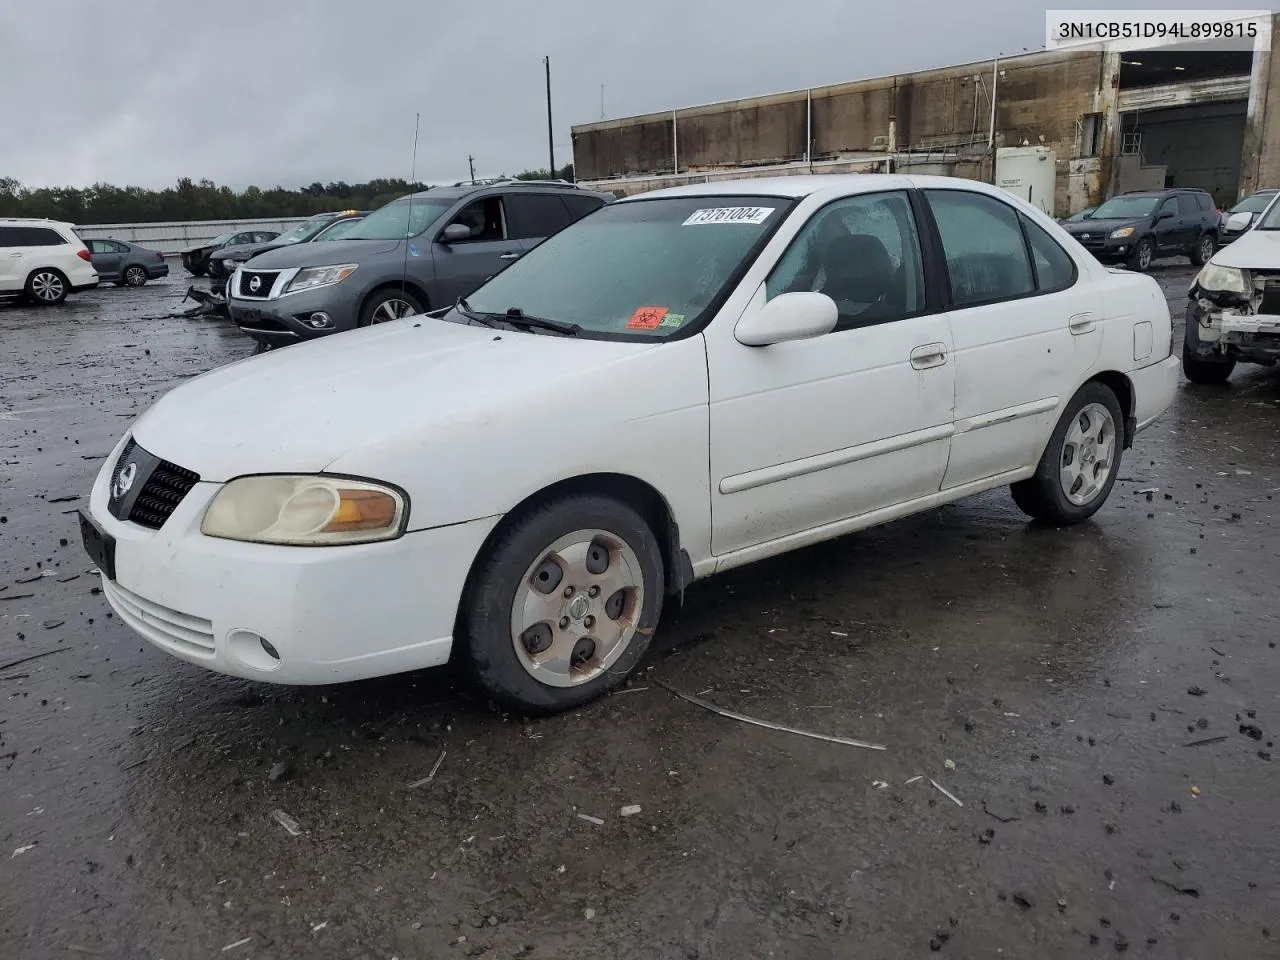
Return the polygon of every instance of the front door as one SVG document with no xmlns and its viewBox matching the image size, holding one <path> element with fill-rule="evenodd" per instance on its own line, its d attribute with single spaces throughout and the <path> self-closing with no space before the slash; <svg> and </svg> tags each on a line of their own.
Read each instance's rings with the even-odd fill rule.
<svg viewBox="0 0 1280 960">
<path fill-rule="evenodd" d="M 1170 256 L 1181 251 L 1183 245 L 1182 238 L 1184 230 L 1182 226 L 1176 197 L 1169 197 L 1162 202 L 1157 212 L 1154 228 L 1157 250 L 1159 256 Z"/>
<path fill-rule="evenodd" d="M 1036 462 L 1061 405 L 1071 394 L 1100 354 L 1102 331 L 1101 305 L 1096 293 L 1080 281 L 1078 264 L 1040 225 L 995 197 L 960 188 L 926 190 L 925 195 L 938 229 L 948 276 L 950 329 L 954 341 L 955 425 L 943 488 L 950 489 L 1016 471 Z"/>
<path fill-rule="evenodd" d="M 842 198 L 815 212 L 746 308 L 744 319 L 780 293 L 814 291 L 832 296 L 840 310 L 836 330 L 818 338 L 754 347 L 744 346 L 734 338 L 731 325 L 708 328 L 713 551 L 722 560 L 738 552 L 938 492 L 946 467 L 951 429 L 954 376 L 948 320 L 928 300 L 918 228 L 907 192 L 895 191 Z"/>
<path fill-rule="evenodd" d="M 455 240 L 445 240 L 442 232 L 433 245 L 433 256 L 437 290 L 441 302 L 433 306 L 453 305 L 458 298 L 467 296 L 491 276 L 495 275 L 520 256 L 526 247 L 521 241 L 510 238 L 503 200 L 499 195 L 476 200 L 464 207 L 449 223 L 467 226 L 470 236 Z"/>
</svg>

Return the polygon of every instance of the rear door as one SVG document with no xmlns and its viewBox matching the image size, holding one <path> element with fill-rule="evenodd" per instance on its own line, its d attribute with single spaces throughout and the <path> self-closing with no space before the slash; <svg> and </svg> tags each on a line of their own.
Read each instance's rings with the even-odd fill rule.
<svg viewBox="0 0 1280 960">
<path fill-rule="evenodd" d="M 91 261 L 93 266 L 103 280 L 110 281 L 116 280 L 119 276 L 122 268 L 122 253 L 126 248 L 110 240 L 96 239 L 85 241 L 91 255 Z"/>
<path fill-rule="evenodd" d="M 522 252 L 526 252 L 576 219 L 562 197 L 554 194 L 512 193 L 505 198 L 508 213 L 510 236 L 521 243 Z"/>
<path fill-rule="evenodd" d="M 443 227 L 434 242 L 432 251 L 435 270 L 437 305 L 452 305 L 458 298 L 467 296 L 489 277 L 497 273 L 523 252 L 522 243 L 509 237 L 506 209 L 502 196 L 492 195 L 469 202 L 446 225 L 459 224 L 468 227 L 470 234 L 467 238 L 450 241 L 443 240 Z"/>
<path fill-rule="evenodd" d="M 1002 199 L 962 188 L 924 191 L 937 228 L 948 278 L 950 330 L 954 345 L 955 382 L 954 429 L 943 488 L 950 489 L 996 477 L 1034 463 L 1057 417 L 1057 411 L 1096 360 L 1101 347 L 1101 300 L 1081 279 L 1077 264 L 1049 233 Z"/>
<path fill-rule="evenodd" d="M 20 227 L 0 225 L 0 292 L 10 293 L 20 291 L 25 281 L 25 272 L 23 266 L 26 250 L 22 243 L 23 239 Z"/>
</svg>

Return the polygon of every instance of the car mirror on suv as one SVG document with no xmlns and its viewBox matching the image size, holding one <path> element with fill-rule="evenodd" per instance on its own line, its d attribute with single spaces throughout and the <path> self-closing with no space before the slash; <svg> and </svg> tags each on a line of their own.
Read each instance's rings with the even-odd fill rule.
<svg viewBox="0 0 1280 960">
<path fill-rule="evenodd" d="M 1225 229 L 1235 232 L 1242 232 L 1248 229 L 1252 220 L 1252 214 L 1245 212 L 1231 214 L 1226 220 Z"/>
<path fill-rule="evenodd" d="M 442 241 L 448 243 L 462 241 L 469 239 L 472 234 L 471 229 L 466 225 L 459 223 L 453 223 L 446 226 L 441 236 Z"/>
<path fill-rule="evenodd" d="M 764 304 L 759 310 L 740 321 L 735 328 L 736 340 L 747 346 L 765 346 L 777 343 L 820 336 L 833 331 L 838 321 L 838 307 L 834 300 L 825 294 L 814 292 L 795 292 L 782 294 Z"/>
</svg>

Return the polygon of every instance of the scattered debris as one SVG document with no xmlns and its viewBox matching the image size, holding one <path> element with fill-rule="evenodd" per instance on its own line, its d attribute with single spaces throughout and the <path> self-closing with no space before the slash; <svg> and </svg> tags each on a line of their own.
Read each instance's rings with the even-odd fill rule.
<svg viewBox="0 0 1280 960">
<path fill-rule="evenodd" d="M 11 661 L 0 665 L 0 671 L 1 671 L 45 657 L 67 651 L 72 648 L 63 647 Z"/>
<path fill-rule="evenodd" d="M 603 819 L 584 813 L 577 813 L 578 818 L 596 825 L 604 825 L 605 821 Z"/>
<path fill-rule="evenodd" d="M 679 698 L 724 717 L 767 729 L 848 746 L 881 751 L 887 748 L 883 745 L 807 731 L 753 718 L 723 708 L 694 696 L 682 693 L 659 681 L 654 682 Z"/>
<path fill-rule="evenodd" d="M 1225 741 L 1229 738 L 1225 735 L 1201 739 L 1183 744 L 1184 747 L 1194 747 L 1208 745 Z"/>
<path fill-rule="evenodd" d="M 250 936 L 229 944 L 221 948 L 221 952 L 225 953 L 236 948 L 243 946 L 249 943 L 253 938 Z"/>
<path fill-rule="evenodd" d="M 923 779 L 923 775 L 918 775 L 905 781 L 903 785 L 909 785 Z"/>
<path fill-rule="evenodd" d="M 1190 791 L 1193 796 L 1198 797 L 1200 793 L 1200 789 L 1196 786 L 1190 786 Z"/>
<path fill-rule="evenodd" d="M 592 907 L 586 907 L 583 914 L 585 920 L 590 921 L 594 919 L 596 912 Z"/>
<path fill-rule="evenodd" d="M 962 807 L 965 805 L 955 795 L 951 793 L 931 778 L 928 778 L 930 783 L 940 792 L 949 799 L 953 801 L 958 806 Z"/>
<path fill-rule="evenodd" d="M 1000 822 L 1005 824 L 1019 820 L 1020 818 L 1014 815 L 1006 816 L 1002 816 L 989 809 L 984 801 L 982 805 L 982 809 L 984 813 Z M 1038 809 L 1041 805 L 1037 804 Z"/>
<path fill-rule="evenodd" d="M 618 695 L 646 691 L 651 688 L 644 686 L 639 687 L 629 687 L 613 691 L 613 695 Z"/>
<path fill-rule="evenodd" d="M 956 771 L 956 765 L 954 761 L 950 759 L 946 759 L 944 762 L 944 767 L 949 771 Z"/>
<path fill-rule="evenodd" d="M 1016 891 L 1011 894 L 1011 898 L 1016 904 L 1025 909 L 1033 908 L 1036 902 L 1026 893 L 1020 891 Z"/>
<path fill-rule="evenodd" d="M 32 841 L 34 842 L 16 847 L 11 855 L 11 859 L 12 859 L 24 854 L 37 846 L 38 841 Z"/>
<path fill-rule="evenodd" d="M 1204 696 L 1208 693 L 1205 689 L 1198 686 L 1193 686 L 1187 689 L 1187 694 L 1194 696 Z"/>
<path fill-rule="evenodd" d="M 34 598 L 34 594 L 26 593 L 28 594 L 19 594 L 4 596 L 0 596 L 0 602 Z"/>
<path fill-rule="evenodd" d="M 1189 886 L 1181 886 L 1174 882 L 1152 875 L 1151 878 L 1154 882 L 1167 887 L 1180 894 L 1196 898 L 1200 897 L 1200 893 L 1197 888 Z"/>
<path fill-rule="evenodd" d="M 328 926 L 328 921 L 326 920 L 312 926 L 312 933 L 318 932 L 324 929 Z"/>
<path fill-rule="evenodd" d="M 641 805 L 635 804 L 623 806 L 620 811 L 620 817 L 628 817 L 636 815 L 640 813 L 642 809 Z"/>
<path fill-rule="evenodd" d="M 873 780 L 872 785 L 873 789 L 885 789 L 890 785 L 886 782 L 881 780 Z"/>
<path fill-rule="evenodd" d="M 269 782 L 276 782 L 289 779 L 293 771 L 292 764 L 287 761 L 276 762 L 270 769 L 267 778 Z"/>
<path fill-rule="evenodd" d="M 1246 735 L 1256 741 L 1261 741 L 1264 735 L 1262 729 L 1257 724 L 1241 724 L 1239 728 L 1239 732 Z"/>
<path fill-rule="evenodd" d="M 65 620 L 47 620 L 49 621 L 44 621 L 42 625 L 44 629 L 49 630 L 55 629 L 65 624 Z"/>
<path fill-rule="evenodd" d="M 298 836 L 302 833 L 299 823 L 282 810 L 277 809 L 272 812 L 271 816 L 292 836 Z"/>
<path fill-rule="evenodd" d="M 427 776 L 408 785 L 408 789 L 415 789 L 431 782 L 442 764 L 447 754 L 447 751 L 442 751 Z"/>
</svg>

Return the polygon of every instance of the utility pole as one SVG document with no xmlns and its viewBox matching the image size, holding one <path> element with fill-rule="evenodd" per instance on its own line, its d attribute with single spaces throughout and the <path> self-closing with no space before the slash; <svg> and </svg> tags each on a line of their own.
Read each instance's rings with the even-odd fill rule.
<svg viewBox="0 0 1280 960">
<path fill-rule="evenodd" d="M 549 56 L 545 56 L 544 61 L 546 80 L 547 115 L 548 133 L 549 163 L 549 176 L 554 180 L 556 173 L 554 146 L 551 89 L 550 61 Z"/>
<path fill-rule="evenodd" d="M 602 84 L 600 88 L 600 103 L 601 119 L 602 121 L 606 119 L 605 101 L 605 85 Z"/>
<path fill-rule="evenodd" d="M 474 156 L 469 155 L 468 159 L 470 172 L 470 179 L 473 183 L 475 179 Z"/>
</svg>

